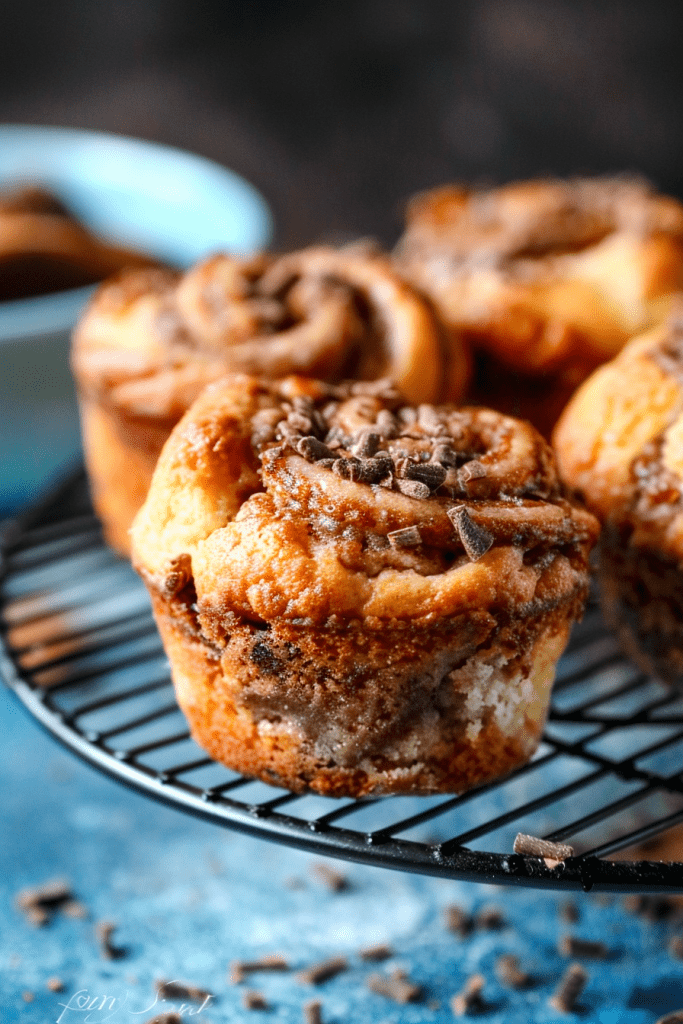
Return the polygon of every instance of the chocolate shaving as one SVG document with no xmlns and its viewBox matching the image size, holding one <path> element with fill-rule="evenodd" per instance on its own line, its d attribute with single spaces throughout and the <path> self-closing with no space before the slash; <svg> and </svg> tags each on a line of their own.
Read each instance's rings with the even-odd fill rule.
<svg viewBox="0 0 683 1024">
<path fill-rule="evenodd" d="M 379 449 L 380 445 L 380 438 L 379 434 L 373 431 L 364 431 L 358 437 L 351 450 L 355 456 L 362 458 L 368 458 L 374 456 Z"/>
<path fill-rule="evenodd" d="M 125 956 L 125 949 L 118 947 L 112 942 L 112 937 L 117 927 L 115 923 L 108 921 L 102 921 L 95 924 L 95 933 L 100 945 L 100 952 L 103 959 L 112 960 L 119 959 Z"/>
<path fill-rule="evenodd" d="M 422 987 L 411 982 L 404 976 L 393 975 L 389 977 L 378 974 L 371 974 L 367 980 L 367 987 L 374 993 L 398 1003 L 403 1004 L 419 1002 L 423 996 L 423 991 Z"/>
<path fill-rule="evenodd" d="M 482 994 L 485 982 L 484 977 L 480 974 L 474 974 L 466 982 L 461 992 L 457 994 L 452 998 L 450 1003 L 453 1014 L 457 1016 L 461 1016 L 471 1013 L 478 1013 L 483 1011 L 486 1005 Z"/>
<path fill-rule="evenodd" d="M 347 458 L 340 458 L 336 459 L 332 466 L 332 471 L 341 478 L 353 481 L 358 481 L 361 477 L 361 464 L 360 460 L 352 456 Z"/>
<path fill-rule="evenodd" d="M 550 869 L 566 859 L 574 855 L 573 847 L 567 844 L 553 842 L 541 839 L 527 834 L 520 833 L 516 836 L 513 846 L 514 853 L 539 857 L 543 858 Z"/>
<path fill-rule="evenodd" d="M 460 469 L 459 474 L 461 482 L 466 483 L 472 480 L 480 479 L 487 476 L 487 472 L 484 466 L 477 460 L 473 460 L 468 462 Z"/>
<path fill-rule="evenodd" d="M 467 937 L 472 931 L 474 926 L 474 922 L 471 916 L 459 905 L 453 904 L 445 908 L 446 927 L 452 932 L 463 938 Z"/>
<path fill-rule="evenodd" d="M 324 863 L 314 863 L 311 867 L 311 872 L 333 892 L 340 892 L 350 890 L 350 884 L 347 876 Z"/>
<path fill-rule="evenodd" d="M 422 482 L 428 486 L 431 490 L 435 490 L 444 483 L 447 473 L 446 468 L 438 463 L 420 463 L 408 462 L 404 468 L 404 477 L 410 480 L 417 480 Z"/>
<path fill-rule="evenodd" d="M 552 1007 L 563 1013 L 568 1013 L 572 1012 L 589 979 L 589 975 L 580 964 L 574 963 L 567 968 L 549 1002 Z"/>
<path fill-rule="evenodd" d="M 419 546 L 422 542 L 421 534 L 418 527 L 412 526 L 388 532 L 387 536 L 391 545 L 396 548 L 402 548 Z"/>
<path fill-rule="evenodd" d="M 289 964 L 285 958 L 279 954 L 270 954 L 253 961 L 233 961 L 230 967 L 230 972 L 229 979 L 231 983 L 238 984 L 245 980 L 246 975 L 254 972 L 265 971 L 287 971 L 290 969 Z"/>
<path fill-rule="evenodd" d="M 440 464 L 445 467 L 450 468 L 456 467 L 458 462 L 458 454 L 450 445 L 444 444 L 437 444 L 434 450 L 432 457 L 433 461 Z"/>
<path fill-rule="evenodd" d="M 288 414 L 287 419 L 288 424 L 295 430 L 304 435 L 310 435 L 313 428 L 313 423 L 310 417 L 299 412 L 294 411 Z"/>
<path fill-rule="evenodd" d="M 420 404 L 417 410 L 417 422 L 419 426 L 425 433 L 437 436 L 446 433 L 446 426 L 443 418 L 432 405 L 425 404 Z"/>
<path fill-rule="evenodd" d="M 316 1000 L 312 1000 L 304 1004 L 303 1011 L 305 1024 L 322 1024 L 322 1012 L 321 1014 L 322 1005 L 320 1001 Z"/>
<path fill-rule="evenodd" d="M 243 991 L 242 999 L 243 1005 L 245 1009 L 254 1011 L 257 1010 L 265 1011 L 269 1009 L 269 1005 L 264 995 L 258 991 L 252 990 Z"/>
<path fill-rule="evenodd" d="M 331 958 L 298 972 L 295 977 L 300 983 L 317 985 L 329 980 L 347 969 L 348 963 L 345 957 L 339 956 Z"/>
<path fill-rule="evenodd" d="M 158 980 L 155 984 L 158 996 L 162 998 L 187 1000 L 199 1002 L 203 1002 L 214 997 L 210 991 L 201 988 L 190 983 L 185 983 L 174 980 L 170 981 Z"/>
<path fill-rule="evenodd" d="M 459 505 L 447 510 L 447 514 L 459 535 L 460 540 L 469 559 L 475 562 L 485 555 L 494 543 L 494 536 L 485 528 L 475 523 L 464 505 Z"/>
<path fill-rule="evenodd" d="M 310 462 L 317 462 L 324 459 L 336 459 L 333 451 L 325 444 L 312 435 L 301 438 L 296 447 L 297 452 Z"/>
<path fill-rule="evenodd" d="M 529 973 L 521 969 L 518 957 L 513 954 L 503 954 L 497 958 L 495 965 L 495 972 L 501 984 L 517 989 L 523 989 L 529 987 L 532 983 L 533 979 Z"/>
<path fill-rule="evenodd" d="M 487 930 L 501 930 L 505 925 L 505 917 L 501 908 L 494 906 L 488 906 L 480 909 L 476 914 L 474 923 L 475 927 Z"/>
<path fill-rule="evenodd" d="M 359 952 L 360 958 L 365 961 L 375 962 L 379 962 L 390 958 L 394 955 L 392 947 L 385 943 L 363 948 Z"/>
<path fill-rule="evenodd" d="M 595 941 L 585 940 L 574 936 L 566 935 L 561 938 L 558 944 L 558 950 L 561 955 L 569 957 L 579 957 L 595 959 L 607 959 L 610 955 L 610 951 L 606 944 L 600 941 Z"/>
<path fill-rule="evenodd" d="M 395 416 L 387 409 L 382 409 L 377 413 L 375 427 L 377 432 L 381 438 L 388 439 L 395 437 L 398 432 L 398 426 Z"/>
<path fill-rule="evenodd" d="M 396 484 L 400 492 L 407 496 L 418 499 L 424 499 L 430 497 L 430 490 L 428 486 L 421 481 L 408 479 L 397 479 Z"/>
<path fill-rule="evenodd" d="M 394 468 L 393 460 L 385 453 L 379 453 L 376 457 L 364 459 L 360 459 L 360 465 L 358 479 L 371 484 L 379 482 L 391 474 Z"/>
</svg>

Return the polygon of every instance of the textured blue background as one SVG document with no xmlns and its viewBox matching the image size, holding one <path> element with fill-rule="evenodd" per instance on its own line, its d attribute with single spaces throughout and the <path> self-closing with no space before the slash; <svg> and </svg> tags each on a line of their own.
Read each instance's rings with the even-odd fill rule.
<svg viewBox="0 0 683 1024">
<path fill-rule="evenodd" d="M 250 1020 L 300 1022 L 302 1003 L 316 996 L 322 1000 L 324 1024 L 453 1021 L 448 1001 L 473 971 L 484 972 L 490 1011 L 480 1019 L 495 1024 L 582 1020 L 599 1024 L 652 1024 L 661 1014 L 683 1006 L 683 966 L 665 951 L 673 925 L 650 925 L 625 912 L 617 899 L 576 896 L 581 918 L 571 930 L 584 937 L 603 939 L 615 951 L 608 962 L 585 962 L 592 978 L 582 999 L 582 1015 L 561 1017 L 547 1006 L 547 999 L 567 961 L 556 953 L 557 939 L 570 928 L 557 914 L 563 898 L 528 890 L 498 889 L 406 875 L 354 865 L 340 865 L 353 883 L 349 892 L 331 893 L 310 873 L 314 857 L 225 831 L 153 803 L 97 774 L 47 738 L 8 692 L 0 690 L 2 844 L 0 848 L 0 1000 L 2 1024 L 39 1024 L 110 1021 L 114 1024 L 144 1022 L 167 1005 L 142 1013 L 153 1001 L 153 981 L 162 977 L 192 981 L 217 993 L 214 1002 L 191 1020 L 213 1024 Z M 264 992 L 273 1009 L 267 1014 L 243 1010 L 240 988 L 227 983 L 226 968 L 231 959 L 281 951 L 296 969 L 338 952 L 349 956 L 351 970 L 315 989 L 298 984 L 291 974 L 254 975 L 250 986 Z M 88 921 L 58 916 L 46 928 L 34 929 L 12 905 L 16 889 L 65 874 L 92 914 Z M 396 956 L 378 969 L 403 968 L 426 989 L 427 1002 L 400 1007 L 366 991 L 365 979 L 377 967 L 358 960 L 360 946 L 389 940 Z M 443 908 L 453 901 L 471 909 L 494 902 L 503 908 L 509 927 L 462 941 L 444 929 Z M 496 956 L 509 950 L 515 952 L 539 983 L 524 993 L 499 987 L 492 970 Z M 101 960 L 92 925 L 103 918 L 117 922 L 116 942 L 127 948 L 126 958 L 110 962 Z M 107 1011 L 63 1010 L 80 990 L 93 999 L 108 996 Z M 44 982 L 55 973 L 67 984 L 63 994 L 48 993 Z M 24 1003 L 23 991 L 36 993 L 33 1003 Z"/>
</svg>

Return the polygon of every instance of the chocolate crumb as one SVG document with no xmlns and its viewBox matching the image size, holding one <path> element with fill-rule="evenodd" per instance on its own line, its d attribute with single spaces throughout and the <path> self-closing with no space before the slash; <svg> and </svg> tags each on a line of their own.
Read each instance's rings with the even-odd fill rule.
<svg viewBox="0 0 683 1024">
<path fill-rule="evenodd" d="M 368 458 L 374 456 L 379 449 L 380 443 L 380 437 L 378 433 L 373 431 L 363 431 L 358 436 L 351 450 L 354 455 L 361 458 Z"/>
<path fill-rule="evenodd" d="M 15 906 L 23 912 L 28 922 L 36 927 L 43 926 L 48 922 L 55 911 L 62 908 L 65 903 L 73 897 L 69 881 L 60 877 L 49 881 L 40 886 L 22 889 L 15 897 Z"/>
<path fill-rule="evenodd" d="M 496 906 L 488 906 L 480 909 L 477 913 L 474 921 L 475 927 L 488 930 L 501 930 L 505 925 L 505 917 L 502 909 Z"/>
<path fill-rule="evenodd" d="M 657 1020 L 654 1024 L 683 1024 L 683 1010 L 677 1010 L 665 1015 Z"/>
<path fill-rule="evenodd" d="M 297 452 L 310 462 L 317 462 L 323 459 L 334 459 L 335 457 L 331 449 L 321 441 L 312 435 L 301 438 L 296 447 Z"/>
<path fill-rule="evenodd" d="M 125 956 L 125 949 L 118 947 L 112 942 L 112 938 L 117 926 L 114 922 L 106 921 L 96 922 L 95 929 L 96 936 L 100 944 L 100 952 L 103 959 L 112 960 L 119 959 Z"/>
<path fill-rule="evenodd" d="M 427 485 L 430 490 L 435 490 L 444 483 L 447 475 L 446 468 L 438 463 L 416 463 L 408 461 L 404 469 L 404 478 L 411 480 L 417 480 Z"/>
<path fill-rule="evenodd" d="M 254 972 L 263 971 L 286 971 L 290 970 L 288 961 L 281 954 L 270 954 L 253 961 L 234 961 L 230 966 L 230 970 L 229 979 L 231 983 L 238 984 L 245 980 L 246 975 Z"/>
<path fill-rule="evenodd" d="M 321 1002 L 317 1000 L 313 1000 L 306 1003 L 303 1008 L 304 1020 L 305 1024 L 322 1024 L 322 1016 L 321 1012 L 322 1006 Z"/>
<path fill-rule="evenodd" d="M 70 899 L 60 906 L 61 913 L 70 918 L 79 919 L 87 919 L 89 915 L 87 908 L 82 902 L 74 899 Z"/>
<path fill-rule="evenodd" d="M 471 460 L 462 467 L 459 472 L 460 479 L 462 483 L 466 483 L 472 480 L 481 479 L 487 476 L 486 468 L 478 460 Z"/>
<path fill-rule="evenodd" d="M 311 872 L 333 892 L 349 891 L 350 887 L 348 876 L 324 863 L 314 863 L 311 867 Z"/>
<path fill-rule="evenodd" d="M 35 998 L 35 994 L 31 991 L 27 990 L 22 993 L 22 997 L 24 1002 L 29 1003 L 33 1002 Z"/>
<path fill-rule="evenodd" d="M 580 964 L 574 963 L 569 966 L 560 980 L 555 991 L 549 1000 L 549 1004 L 560 1012 L 569 1013 L 573 1011 L 577 1001 L 584 989 L 589 979 L 589 975 Z"/>
<path fill-rule="evenodd" d="M 497 958 L 495 965 L 496 974 L 500 982 L 503 984 L 516 989 L 523 989 L 529 987 L 532 983 L 532 978 L 530 974 L 520 968 L 519 959 L 513 954 L 503 954 Z"/>
<path fill-rule="evenodd" d="M 424 499 L 430 497 L 430 490 L 428 486 L 421 481 L 409 479 L 397 479 L 396 484 L 400 492 L 407 496 L 418 499 Z"/>
<path fill-rule="evenodd" d="M 243 992 L 242 999 L 244 1008 L 248 1010 L 258 1010 L 265 1011 L 270 1008 L 266 999 L 262 993 L 254 990 L 247 990 Z"/>
<path fill-rule="evenodd" d="M 600 941 L 592 941 L 569 935 L 565 935 L 559 941 L 558 946 L 558 950 L 561 955 L 569 957 L 579 957 L 595 959 L 606 959 L 610 956 L 610 951 L 606 944 Z"/>
<path fill-rule="evenodd" d="M 202 1002 L 213 998 L 213 994 L 209 991 L 201 988 L 190 983 L 185 983 L 173 980 L 170 981 L 158 980 L 155 984 L 158 996 L 161 998 L 178 999 L 183 1000 L 187 999 L 191 1001 Z"/>
<path fill-rule="evenodd" d="M 462 990 L 452 998 L 450 1003 L 453 1014 L 457 1016 L 462 1016 L 466 1014 L 482 1012 L 485 1008 L 485 1003 L 482 994 L 485 982 L 484 977 L 480 974 L 474 974 L 466 982 Z"/>
<path fill-rule="evenodd" d="M 454 904 L 446 907 L 445 912 L 446 925 L 447 929 L 463 938 L 467 937 L 472 932 L 474 924 L 472 917 L 459 905 Z"/>
<path fill-rule="evenodd" d="M 359 951 L 359 955 L 362 960 L 366 961 L 379 962 L 391 958 L 394 954 L 392 947 L 385 943 L 363 948 Z"/>
<path fill-rule="evenodd" d="M 577 905 L 572 901 L 565 901 L 559 906 L 558 911 L 559 916 L 568 923 L 575 923 L 580 919 L 580 914 Z"/>
<path fill-rule="evenodd" d="M 548 867 L 552 867 L 574 855 L 573 847 L 567 844 L 552 842 L 526 834 L 520 833 L 516 836 L 513 846 L 514 853 L 522 854 L 544 858 Z"/>
<path fill-rule="evenodd" d="M 422 542 L 421 534 L 418 527 L 412 526 L 388 532 L 387 536 L 390 543 L 393 547 L 398 548 L 412 547 L 419 546 Z"/>
<path fill-rule="evenodd" d="M 419 1002 L 423 996 L 423 991 L 422 987 L 411 982 L 404 976 L 385 976 L 378 974 L 371 974 L 367 980 L 367 987 L 374 993 L 398 1003 L 403 1004 Z"/>
<path fill-rule="evenodd" d="M 683 937 L 679 936 L 674 936 L 670 941 L 668 947 L 668 951 L 670 955 L 679 960 L 683 960 Z"/>
<path fill-rule="evenodd" d="M 475 523 L 464 505 L 457 505 L 446 511 L 458 534 L 465 552 L 470 560 L 475 562 L 485 555 L 494 543 L 494 537 L 488 530 Z"/>
<path fill-rule="evenodd" d="M 64 983 L 58 976 L 54 976 L 47 979 L 46 983 L 46 987 L 49 991 L 58 993 L 64 991 L 65 987 Z"/>
<path fill-rule="evenodd" d="M 347 969 L 348 965 L 347 958 L 340 956 L 328 959 L 310 967 L 300 971 L 296 975 L 296 980 L 304 984 L 310 984 L 317 985 L 329 980 Z"/>
</svg>

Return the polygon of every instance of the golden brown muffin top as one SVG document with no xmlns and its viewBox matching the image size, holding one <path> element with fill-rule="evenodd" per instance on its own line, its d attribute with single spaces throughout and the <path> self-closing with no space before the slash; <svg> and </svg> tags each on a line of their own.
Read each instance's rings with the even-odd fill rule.
<svg viewBox="0 0 683 1024">
<path fill-rule="evenodd" d="M 431 306 L 398 276 L 387 258 L 362 245 L 339 249 L 319 245 L 281 257 L 264 254 L 247 259 L 220 254 L 200 263 L 184 275 L 156 273 L 125 275 L 103 285 L 81 321 L 74 337 L 73 365 L 81 390 L 136 414 L 178 419 L 205 384 L 228 372 L 246 372 L 274 379 L 296 372 L 332 381 L 347 376 L 370 380 L 389 375 L 414 401 L 431 400 L 441 393 L 461 397 L 470 367 L 462 345 L 451 357 L 446 381 L 442 327 Z"/>
<path fill-rule="evenodd" d="M 586 555 L 598 528 L 592 517 L 564 498 L 549 448 L 531 426 L 487 410 L 426 405 L 411 408 L 387 382 L 329 385 L 294 377 L 270 385 L 248 377 L 228 377 L 207 389 L 174 430 L 161 455 L 146 503 L 133 526 L 134 563 L 152 586 L 172 594 L 192 581 L 200 614 L 228 625 L 231 614 L 256 622 L 283 619 L 303 625 L 322 625 L 358 619 L 377 627 L 388 621 L 433 621 L 472 609 L 506 608 L 518 614 L 538 601 L 549 607 L 586 587 Z"/>
<path fill-rule="evenodd" d="M 631 526 L 633 543 L 655 545 L 675 560 L 683 561 L 683 296 L 678 311 L 666 323 L 632 340 L 618 357 L 595 372 L 578 390 L 560 419 L 553 438 L 561 474 L 569 486 L 581 493 L 589 507 L 602 521 Z"/>
</svg>

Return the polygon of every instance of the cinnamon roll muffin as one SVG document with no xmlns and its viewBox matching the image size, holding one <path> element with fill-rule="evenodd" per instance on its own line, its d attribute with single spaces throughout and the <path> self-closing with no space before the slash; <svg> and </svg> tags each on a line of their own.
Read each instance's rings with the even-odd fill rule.
<svg viewBox="0 0 683 1024">
<path fill-rule="evenodd" d="M 597 370 L 579 389 L 560 419 L 553 436 L 560 470 L 567 484 L 579 492 L 604 525 L 599 546 L 601 597 L 607 621 L 618 633 L 627 651 L 644 670 L 672 683 L 683 683 L 683 303 L 669 321 L 631 341 L 616 359 Z"/>
<path fill-rule="evenodd" d="M 104 242 L 82 226 L 58 199 L 39 186 L 23 186 L 0 193 L 0 300 L 18 299 L 93 284 L 128 266 L 134 267 L 153 266 L 153 261 L 139 253 Z"/>
<path fill-rule="evenodd" d="M 549 447 L 532 427 L 485 409 L 406 404 L 394 387 L 382 382 L 330 385 L 295 376 L 273 383 L 233 375 L 207 388 L 175 427 L 160 456 L 147 498 L 133 525 L 133 559 L 151 594 L 156 620 L 170 660 L 177 696 L 199 745 L 230 768 L 297 791 L 308 789 L 335 796 L 398 793 L 458 792 L 509 772 L 532 755 L 541 736 L 555 668 L 573 621 L 581 615 L 588 584 L 587 557 L 598 528 L 593 517 L 563 496 Z"/>
<path fill-rule="evenodd" d="M 405 233 L 395 254 L 399 267 L 433 298 L 457 338 L 469 338 L 478 352 L 472 399 L 530 419 L 547 435 L 573 391 L 597 366 L 615 356 L 629 338 L 666 318 L 672 293 L 683 287 L 683 206 L 673 198 L 657 194 L 648 183 L 634 177 L 524 181 L 489 190 L 446 186 L 416 197 L 409 206 Z"/>
<path fill-rule="evenodd" d="M 125 274 L 102 285 L 75 332 L 72 361 L 79 392 L 85 452 L 95 503 L 110 543 L 125 555 L 129 548 L 128 529 L 146 494 L 157 457 L 171 429 L 206 384 L 227 372 L 246 372 L 274 378 L 295 372 L 332 380 L 348 376 L 370 380 L 389 375 L 412 401 L 429 401 L 446 392 L 449 398 L 461 398 L 469 369 L 464 348 L 450 352 L 447 368 L 443 356 L 443 329 L 429 303 L 398 277 L 387 258 L 359 247 L 314 247 L 278 258 L 264 254 L 247 260 L 221 254 L 201 263 L 185 274 L 159 271 Z"/>
</svg>

